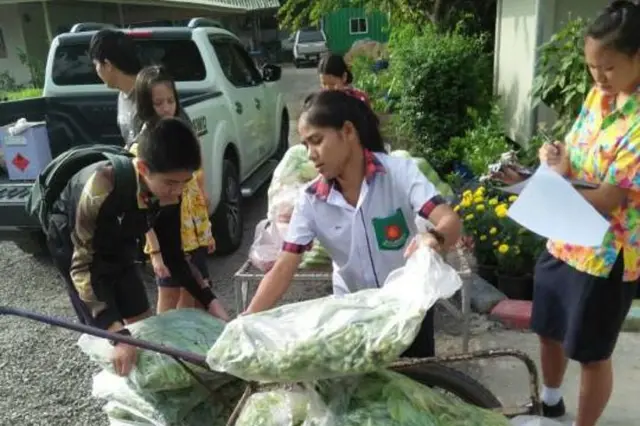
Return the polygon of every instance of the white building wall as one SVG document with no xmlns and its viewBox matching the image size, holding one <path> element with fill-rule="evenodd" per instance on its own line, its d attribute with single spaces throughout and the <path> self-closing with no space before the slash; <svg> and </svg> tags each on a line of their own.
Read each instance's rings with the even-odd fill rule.
<svg viewBox="0 0 640 426">
<path fill-rule="evenodd" d="M 538 0 L 499 0 L 497 8 L 498 17 L 496 25 L 496 44 L 494 74 L 494 89 L 500 99 L 505 111 L 505 128 L 507 136 L 518 142 L 526 141 L 531 133 L 533 124 L 532 119 L 532 104 L 530 95 L 534 76 L 534 66 L 536 58 L 536 45 L 538 37 Z"/>
<path fill-rule="evenodd" d="M 9 72 L 15 80 L 17 84 L 24 84 L 30 82 L 30 75 L 27 67 L 21 64 L 18 55 L 18 49 L 25 51 L 26 47 L 21 24 L 21 17 L 18 11 L 18 6 L 14 4 L 10 5 L 0 5 L 0 29 L 2 33 L 4 48 L 0 48 L 2 56 L 0 56 L 0 72 Z"/>
</svg>

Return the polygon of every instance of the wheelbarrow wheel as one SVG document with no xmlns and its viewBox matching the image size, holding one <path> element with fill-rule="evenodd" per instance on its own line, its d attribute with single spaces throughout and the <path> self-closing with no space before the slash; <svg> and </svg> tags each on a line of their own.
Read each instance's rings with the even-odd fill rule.
<svg viewBox="0 0 640 426">
<path fill-rule="evenodd" d="M 398 372 L 426 386 L 444 391 L 458 398 L 467 403 L 475 405 L 482 408 L 489 409 L 501 408 L 502 405 L 492 392 L 476 380 L 458 370 L 439 364 L 424 364 L 394 369 Z"/>
</svg>

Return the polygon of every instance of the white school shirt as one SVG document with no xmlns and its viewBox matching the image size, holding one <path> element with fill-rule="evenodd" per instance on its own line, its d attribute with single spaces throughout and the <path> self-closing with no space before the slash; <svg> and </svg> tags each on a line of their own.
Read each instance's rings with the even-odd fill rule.
<svg viewBox="0 0 640 426">
<path fill-rule="evenodd" d="M 301 253 L 309 249 L 316 238 L 328 252 L 333 262 L 333 294 L 341 295 L 369 288 L 381 287 L 391 271 L 405 265 L 404 250 L 412 238 L 417 234 L 416 214 L 427 219 L 435 207 L 445 202 L 435 187 L 420 171 L 413 160 L 365 151 L 365 176 L 356 207 L 349 205 L 335 184 L 327 181 L 320 176 L 302 189 L 293 212 L 283 247 L 284 251 Z"/>
</svg>

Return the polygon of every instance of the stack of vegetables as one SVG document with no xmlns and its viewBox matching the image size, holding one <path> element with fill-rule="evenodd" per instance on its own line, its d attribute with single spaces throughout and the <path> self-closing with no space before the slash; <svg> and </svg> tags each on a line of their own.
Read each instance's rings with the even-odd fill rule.
<svg viewBox="0 0 640 426">
<path fill-rule="evenodd" d="M 81 349 L 104 370 L 94 377 L 93 396 L 108 401 L 104 409 L 113 425 L 150 425 L 159 426 L 178 425 L 191 426 L 223 424 L 214 422 L 225 417 L 224 411 L 237 401 L 214 401 L 207 390 L 173 358 L 152 351 L 139 350 L 136 365 L 128 377 L 117 376 L 113 370 L 111 359 L 113 348 L 107 341 L 83 334 L 78 343 Z M 224 329 L 224 322 L 199 309 L 180 309 L 153 316 L 127 327 L 135 338 L 203 355 L 213 345 Z M 238 381 L 231 382 L 229 377 L 200 367 L 190 366 L 208 385 L 211 389 L 237 387 Z"/>
<path fill-rule="evenodd" d="M 379 425 L 392 426 L 509 426 L 510 422 L 500 414 L 464 403 L 414 381 L 398 373 L 384 370 L 362 376 L 322 380 L 306 387 L 288 390 L 278 390 L 256 393 L 249 398 L 238 419 L 236 426 L 375 426 Z"/>
<path fill-rule="evenodd" d="M 285 305 L 255 314 L 237 317 L 227 324 L 222 334 L 207 354 L 207 363 L 215 371 L 225 372 L 248 381 L 290 383 L 372 372 L 394 362 L 413 342 L 428 310 L 440 299 L 448 298 L 461 288 L 462 282 L 457 272 L 432 250 L 421 246 L 410 256 L 405 265 L 389 274 L 381 288 L 367 289 L 339 296 L 329 296 Z"/>
</svg>

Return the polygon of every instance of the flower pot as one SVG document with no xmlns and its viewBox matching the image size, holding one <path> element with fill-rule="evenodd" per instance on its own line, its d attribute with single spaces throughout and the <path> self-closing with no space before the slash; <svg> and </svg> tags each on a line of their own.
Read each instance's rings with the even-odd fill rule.
<svg viewBox="0 0 640 426">
<path fill-rule="evenodd" d="M 533 275 L 513 276 L 504 275 L 498 274 L 498 283 L 497 288 L 505 294 L 509 299 L 524 300 L 532 300 L 533 292 Z"/>
<path fill-rule="evenodd" d="M 484 279 L 486 281 L 495 286 L 497 285 L 498 279 L 497 280 L 496 266 L 492 265 L 482 265 L 480 264 L 476 266 L 476 271 L 477 275 Z"/>
</svg>

